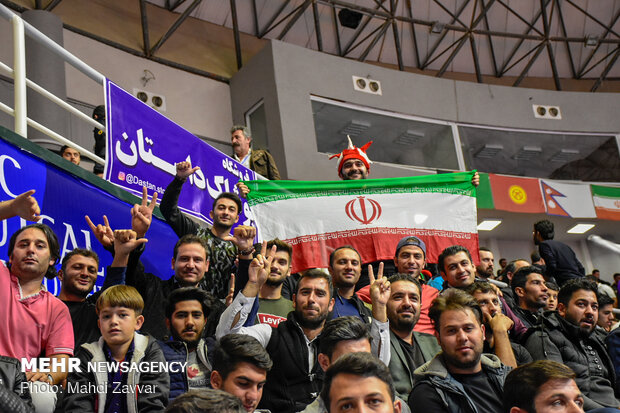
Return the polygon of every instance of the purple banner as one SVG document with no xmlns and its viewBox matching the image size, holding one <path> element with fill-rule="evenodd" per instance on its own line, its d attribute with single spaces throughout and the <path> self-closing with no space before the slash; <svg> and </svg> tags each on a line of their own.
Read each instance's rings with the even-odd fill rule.
<svg viewBox="0 0 620 413">
<path fill-rule="evenodd" d="M 222 192 L 233 192 L 239 194 L 235 185 L 239 180 L 253 180 L 257 178 L 254 172 L 212 147 L 128 93 L 110 81 L 106 79 L 107 118 L 107 149 L 105 179 L 139 196 L 142 194 L 142 187 L 147 186 L 150 195 L 155 191 L 162 195 L 166 187 L 172 180 L 176 173 L 175 163 L 189 161 L 194 166 L 200 166 L 200 170 L 190 176 L 184 186 L 179 199 L 179 209 L 212 225 L 209 213 L 212 209 L 213 200 Z M 253 224 L 248 204 L 242 198 L 243 210 L 240 215 L 239 224 L 248 225 Z"/>
<path fill-rule="evenodd" d="M 49 225 L 59 238 L 61 258 L 76 247 L 92 249 L 99 255 L 100 260 L 95 291 L 101 287 L 107 271 L 106 267 L 112 263 L 112 257 L 93 236 L 84 218 L 87 214 L 96 224 L 103 223 L 102 215 L 106 214 L 113 229 L 124 229 L 131 228 L 131 217 L 130 210 L 135 200 L 127 202 L 84 180 L 32 153 L 26 145 L 35 145 L 29 142 L 10 142 L 0 138 L 0 201 L 12 199 L 19 194 L 31 189 L 36 189 L 34 196 L 41 208 L 42 218 L 40 222 Z M 141 260 L 147 272 L 155 274 L 163 279 L 169 278 L 173 273 L 170 267 L 170 259 L 173 255 L 173 248 L 176 241 L 176 236 L 170 227 L 163 221 L 155 217 L 146 236 L 149 240 Z M 14 232 L 29 223 L 17 216 L 0 222 L 0 258 L 7 260 L 9 239 Z M 60 280 L 56 278 L 44 281 L 46 288 L 56 296 L 60 290 Z M 50 152 L 48 158 L 57 157 Z"/>
</svg>

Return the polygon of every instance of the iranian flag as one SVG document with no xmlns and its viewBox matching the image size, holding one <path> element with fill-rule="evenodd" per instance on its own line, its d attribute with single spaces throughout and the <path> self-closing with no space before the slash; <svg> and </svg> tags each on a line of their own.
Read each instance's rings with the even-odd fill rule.
<svg viewBox="0 0 620 413">
<path fill-rule="evenodd" d="M 620 220 L 620 188 L 616 187 L 609 187 L 605 186 L 591 185 L 591 191 L 597 217 L 601 219 L 614 220 Z"/>
<path fill-rule="evenodd" d="M 445 247 L 455 244 L 462 245 L 475 252 L 478 247 L 476 200 L 475 189 L 471 183 L 473 172 L 466 172 L 414 177 L 344 181 L 250 181 L 246 183 L 250 189 L 248 200 L 261 240 L 281 239 L 293 245 L 293 273 L 310 268 L 324 268 L 328 266 L 330 253 L 339 246 L 352 245 L 360 252 L 364 263 L 380 260 L 393 259 L 398 241 L 405 236 L 412 235 L 419 237 L 427 244 L 427 262 L 437 262 L 437 257 Z"/>
</svg>

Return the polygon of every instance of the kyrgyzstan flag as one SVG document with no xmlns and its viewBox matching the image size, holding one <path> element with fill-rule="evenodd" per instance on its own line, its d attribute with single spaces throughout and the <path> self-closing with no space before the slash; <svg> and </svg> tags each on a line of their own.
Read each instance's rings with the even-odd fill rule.
<svg viewBox="0 0 620 413">
<path fill-rule="evenodd" d="M 495 209 L 513 212 L 530 213 L 545 213 L 545 208 L 540 187 L 539 180 L 535 178 L 526 178 L 502 175 L 490 174 L 489 175 Z"/>
</svg>

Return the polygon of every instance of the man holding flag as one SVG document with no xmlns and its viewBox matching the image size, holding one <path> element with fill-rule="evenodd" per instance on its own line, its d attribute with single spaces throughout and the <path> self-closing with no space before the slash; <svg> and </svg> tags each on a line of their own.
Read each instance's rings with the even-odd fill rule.
<svg viewBox="0 0 620 413">
<path fill-rule="evenodd" d="M 476 210 L 475 189 L 480 177 L 474 172 L 369 180 L 370 160 L 366 153 L 372 141 L 357 149 L 349 139 L 349 147 L 333 157 L 339 158 L 338 173 L 342 181 L 311 182 L 295 181 L 279 181 L 245 182 L 239 184 L 241 195 L 247 197 L 259 229 L 260 238 L 269 239 L 277 237 L 293 245 L 293 273 L 310 268 L 328 268 L 329 254 L 340 246 L 349 244 L 359 251 L 365 262 L 387 261 L 393 263 L 393 248 L 403 236 L 415 236 L 425 242 L 430 252 L 426 262 L 437 262 L 438 254 L 447 246 L 457 244 L 465 245 L 472 250 L 477 250 Z M 385 271 L 390 274 L 391 269 L 386 266 Z M 325 213 L 328 204 L 330 213 Z"/>
</svg>

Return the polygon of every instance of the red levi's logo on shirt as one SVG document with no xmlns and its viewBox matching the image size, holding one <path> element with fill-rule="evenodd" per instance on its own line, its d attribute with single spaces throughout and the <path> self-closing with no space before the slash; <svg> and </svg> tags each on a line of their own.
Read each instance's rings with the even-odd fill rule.
<svg viewBox="0 0 620 413">
<path fill-rule="evenodd" d="M 285 320 L 287 318 L 271 314 L 259 313 L 257 315 L 260 324 L 267 324 L 273 327 L 278 327 L 279 323 Z"/>
</svg>

